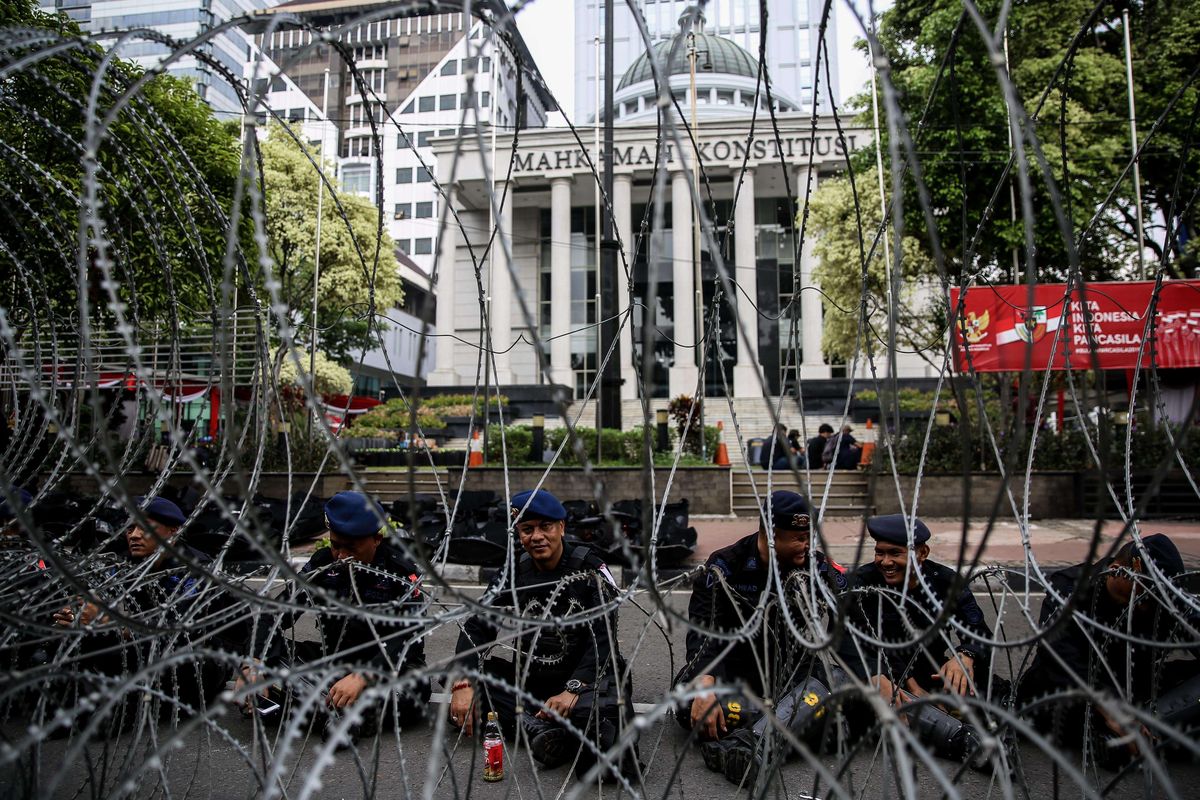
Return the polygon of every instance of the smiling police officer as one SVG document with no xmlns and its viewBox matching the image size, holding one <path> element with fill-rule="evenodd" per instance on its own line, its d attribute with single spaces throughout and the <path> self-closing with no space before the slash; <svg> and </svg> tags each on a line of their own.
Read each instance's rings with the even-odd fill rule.
<svg viewBox="0 0 1200 800">
<path fill-rule="evenodd" d="M 626 678 L 616 636 L 616 610 L 595 614 L 615 598 L 616 584 L 604 563 L 585 545 L 564 547 L 566 509 L 548 490 L 518 492 L 510 502 L 516 532 L 523 551 L 512 574 L 502 569 L 479 600 L 489 611 L 473 615 L 465 623 L 457 645 L 457 661 L 464 666 L 474 668 L 494 679 L 480 682 L 462 679 L 452 685 L 451 722 L 471 735 L 478 711 L 496 711 L 505 736 L 512 737 L 521 725 L 535 759 L 548 769 L 576 759 L 576 774 L 582 776 L 594 764 L 594 754 L 563 721 L 590 738 L 603 751 L 615 743 L 623 713 L 632 714 L 627 681 L 622 711 L 618 688 Z M 523 700 L 511 687 L 521 688 L 536 701 L 532 709 L 525 709 Z M 500 649 L 512 651 L 512 661 L 490 655 Z"/>
<path fill-rule="evenodd" d="M 982 760 L 972 758 L 980 744 L 975 728 L 931 703 L 920 702 L 904 707 L 934 692 L 961 696 L 986 695 L 992 678 L 989 666 L 991 630 L 971 590 L 953 568 L 929 560 L 930 529 L 919 518 L 911 518 L 911 548 L 908 521 L 902 514 L 875 516 L 867 520 L 867 531 L 874 541 L 874 561 L 861 565 L 854 574 L 848 603 L 853 634 L 844 637 L 841 651 L 847 665 L 863 680 L 869 680 L 888 701 L 902 708 L 902 717 L 941 757 L 971 761 L 973 766 L 983 766 Z M 937 633 L 931 636 L 924 635 L 941 619 Z M 940 618 L 947 605 L 953 610 L 947 619 Z M 869 641 L 892 643 L 874 647 Z"/>
<path fill-rule="evenodd" d="M 694 582 L 689 606 L 686 663 L 674 681 L 703 691 L 676 709 L 677 722 L 708 742 L 701 748 L 706 765 L 736 784 L 752 779 L 761 762 L 763 738 L 771 723 L 742 692 L 748 690 L 759 698 L 777 698 L 775 717 L 797 735 L 807 734 L 811 722 L 820 714 L 819 702 L 830 694 L 811 652 L 796 639 L 783 611 L 811 642 L 827 638 L 825 623 L 829 600 L 846 588 L 845 577 L 822 553 L 812 548 L 812 519 L 806 499 L 795 491 L 774 491 L 765 502 L 759 530 L 713 553 Z M 778 585 L 773 578 L 770 556 L 772 545 L 779 576 Z M 810 592 L 813 578 L 824 587 Z M 760 603 L 766 615 L 755 623 Z M 715 689 L 737 687 L 719 696 Z"/>
</svg>

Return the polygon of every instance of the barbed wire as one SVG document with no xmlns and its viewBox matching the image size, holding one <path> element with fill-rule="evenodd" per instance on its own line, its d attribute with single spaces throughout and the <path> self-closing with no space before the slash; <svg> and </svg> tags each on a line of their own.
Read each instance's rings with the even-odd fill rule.
<svg viewBox="0 0 1200 800">
<path fill-rule="evenodd" d="M 951 335 L 965 311 L 965 288 L 997 286 L 978 254 L 1014 169 L 1029 290 L 1038 282 L 1035 195 L 1048 200 L 1066 258 L 1064 301 L 1091 284 L 1078 252 L 1117 207 L 1135 159 L 1177 153 L 1162 129 L 1182 108 L 1200 67 L 1173 93 L 1132 156 L 1093 157 L 1122 167 L 1083 226 L 1075 224 L 1044 145 L 1067 161 L 1066 132 L 1120 120 L 1038 120 L 1106 4 L 1092 7 L 1046 84 L 1023 96 L 1007 70 L 1002 33 L 1012 4 L 986 11 L 966 0 L 919 117 L 908 117 L 871 9 L 847 6 L 874 58 L 891 186 L 873 223 L 831 77 L 828 1 L 819 10 L 807 137 L 834 130 L 853 199 L 859 296 L 853 305 L 801 274 L 814 234 L 812 182 L 792 187 L 793 168 L 817 169 L 815 144 L 798 166 L 777 146 L 767 166 L 781 168 L 793 293 L 777 311 L 739 281 L 731 234 L 751 162 L 745 147 L 727 210 L 705 161 L 686 179 L 689 210 L 711 260 L 701 327 L 689 337 L 660 324 L 636 285 L 659 287 L 682 255 L 664 253 L 670 152 L 692 154 L 699 141 L 668 81 L 685 37 L 660 53 L 638 3 L 626 8 L 649 59 L 658 119 L 636 125 L 656 153 L 641 221 L 613 234 L 625 305 L 544 336 L 538 294 L 525 285 L 516 245 L 583 246 L 501 230 L 529 129 L 506 128 L 507 163 L 495 163 L 471 74 L 450 149 L 434 165 L 407 130 L 444 124 L 413 123 L 383 101 L 354 61 L 349 32 L 381 19 L 447 10 L 448 4 L 387 4 L 325 30 L 294 14 L 224 20 L 186 42 L 146 28 L 86 34 L 45 26 L 0 28 L 0 176 L 0 259 L 9 278 L 0 295 L 0 405 L 6 418 L 0 468 L 0 767 L 6 796 L 468 796 L 479 789 L 478 744 L 456 712 L 463 681 L 486 707 L 508 709 L 506 794 L 517 797 L 593 795 L 598 779 L 631 796 L 720 795 L 835 797 L 1065 793 L 1183 797 L 1198 776 L 1200 603 L 1183 559 L 1143 528 L 1148 509 L 1172 469 L 1200 496 L 1188 459 L 1195 400 L 1138 491 L 1131 425 L 1118 445 L 1095 397 L 1100 370 L 1056 380 L 1028 357 L 1017 381 L 1019 419 L 1004 427 L 986 412 L 992 399 L 968 347 L 957 370 Z M 370 115 L 375 214 L 364 236 L 325 161 L 270 107 L 270 133 L 299 155 L 329 200 L 364 299 L 336 303 L 336 317 L 367 324 L 351 360 L 361 371 L 371 351 L 382 353 L 392 394 L 408 403 L 407 435 L 427 442 L 421 386 L 404 381 L 385 343 L 389 326 L 418 335 L 418 371 L 434 341 L 474 358 L 468 431 L 495 431 L 503 499 L 473 497 L 466 458 L 444 472 L 432 448 L 411 446 L 399 501 L 363 507 L 387 542 L 367 564 L 312 545 L 330 525 L 323 503 L 338 490 L 373 491 L 343 431 L 329 421 L 304 338 L 334 330 L 291 302 L 273 241 L 262 89 L 249 88 L 205 47 L 223 32 L 249 29 L 312 34 L 275 63 L 285 75 L 323 47 L 342 63 L 360 100 L 386 109 Z M 773 428 L 805 401 L 799 313 L 805 291 L 856 324 L 844 395 L 831 419 L 845 426 L 860 386 L 885 399 L 870 482 L 894 488 L 908 547 L 897 584 L 882 578 L 865 523 L 840 565 L 832 559 L 835 474 L 786 457 L 787 467 L 755 472 L 743 420 L 768 418 Z M 668 460 L 654 454 L 650 395 L 659 344 L 695 355 L 698 365 L 722 358 L 722 317 L 741 343 L 784 321 L 780 394 L 756 367 L 760 409 L 737 401 L 725 368 L 706 400 L 731 421 L 737 477 L 745 476 L 761 515 L 704 564 L 671 568 L 689 439 L 705 435 L 697 409 L 687 412 Z M 1011 151 L 963 147 L 958 162 L 1004 166 L 974 231 L 965 222 L 958 277 L 941 245 L 926 173 L 927 133 L 949 129 L 930 114 L 968 30 L 976 34 L 1006 105 Z M 388 276 L 383 139 L 393 135 L 431 175 L 438 216 L 429 294 L 470 274 L 478 313 L 478 338 L 397 317 L 377 299 Z M 1114 538 L 1099 510 L 1080 565 L 1064 571 L 1037 552 L 1030 503 L 1053 383 L 1079 420 L 1086 457 L 1121 524 Z M 532 473 L 512 436 L 500 360 L 521 351 L 549 388 L 552 343 L 616 324 L 579 399 L 547 389 L 564 434 Z M 200 60 L 237 95 L 245 111 L 227 175 L 206 172 L 211 154 L 157 104 L 158 79 L 186 56 Z M 506 499 L 518 490 L 543 488 L 567 470 L 580 470 L 593 555 L 568 543 L 564 571 L 532 572 Z M 633 368 L 641 417 L 639 500 L 632 512 L 585 443 L 582 427 L 611 363 Z M 979 438 L 962 425 L 963 517 L 958 546 L 919 567 L 921 506 L 938 410 L 948 396 Z M 486 23 L 484 37 L 466 39 L 469 59 L 503 49 L 513 58 L 517 102 L 549 90 L 514 38 L 524 7 L 461 5 Z M 937 277 L 930 311 L 940 315 L 920 339 L 901 298 L 906 220 L 917 219 Z M 1167 416 L 1153 326 L 1171 251 L 1163 245 L 1128 402 L 1148 390 L 1154 417 Z M 768 2 L 758 0 L 760 46 L 746 140 L 784 141 L 767 56 Z M 920 355 L 934 376 L 930 412 L 909 426 L 900 408 L 897 355 Z M 812 549 L 798 561 L 776 513 L 781 487 L 810 498 Z M 594 182 L 603 214 L 616 210 L 579 125 L 562 125 L 582 155 L 577 184 Z M 170 498 L 184 514 L 179 530 L 140 558 L 135 541 L 165 524 L 146 497 Z M 591 664 L 579 714 L 553 702 L 567 662 Z M 137 39 L 164 45 L 170 53 L 143 72 L 125 71 L 115 53 Z M 1018 527 L 1021 563 L 992 564 L 987 553 L 1002 522 Z M 486 588 L 459 567 L 464 539 L 492 549 Z M 179 401 L 188 391 L 203 397 L 220 437 L 210 443 Z M 467 170 L 479 176 L 487 206 L 468 214 L 454 194 Z M 971 451 L 1001 478 L 988 498 L 970 495 Z M 1068 347 L 1063 325 L 1051 334 L 1051 354 L 1097 361 L 1098 343 Z M 703 741 L 709 701 L 733 731 L 723 745 Z M 889 291 L 876 292 L 869 270 L 890 238 Z M 547 728 L 564 734 L 567 758 L 550 768 Z M 517 314 L 492 302 L 496 281 L 511 283 Z M 596 560 L 603 540 L 623 567 L 619 580 Z M 339 708 L 343 680 L 365 675 L 354 701 Z M 919 444 L 910 487 L 898 451 Z M 1187 143 L 1179 157 L 1174 204 L 1189 165 Z M 703 3 L 685 13 L 697 26 Z"/>
</svg>

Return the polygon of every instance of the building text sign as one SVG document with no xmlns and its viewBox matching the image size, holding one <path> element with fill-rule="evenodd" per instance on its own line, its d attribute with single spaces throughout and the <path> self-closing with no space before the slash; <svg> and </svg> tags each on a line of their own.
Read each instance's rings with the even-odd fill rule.
<svg viewBox="0 0 1200 800">
<path fill-rule="evenodd" d="M 1200 367 L 1200 281 L 1165 281 L 1153 307 L 1155 282 L 1140 282 L 1096 282 L 1067 293 L 1065 284 L 1042 284 L 1035 287 L 1033 304 L 1029 304 L 1028 287 L 1021 285 L 985 286 L 967 288 L 962 310 L 958 311 L 959 289 L 951 289 L 951 312 L 957 313 L 955 359 L 960 372 L 1016 371 L 1023 370 L 1028 349 L 1033 370 L 1093 369 L 1134 369 L 1141 353 L 1141 366 L 1149 367 L 1152 357 L 1158 368 Z"/>
<path fill-rule="evenodd" d="M 764 137 L 747 142 L 745 137 L 734 136 L 703 139 L 697 144 L 701 163 L 706 166 L 722 165 L 739 166 L 744 162 L 754 165 L 785 162 L 800 167 L 798 160 L 806 160 L 813 154 L 817 164 L 829 159 L 839 160 L 860 147 L 858 133 L 848 133 L 843 137 L 833 133 L 818 132 L 817 135 L 791 135 L 778 138 Z M 533 149 L 520 151 L 515 155 L 514 173 L 542 173 L 559 170 L 589 170 L 588 154 L 575 145 L 556 149 Z M 632 166 L 653 168 L 656 162 L 656 145 L 652 140 L 642 143 L 619 143 L 614 146 L 613 156 L 615 167 Z M 662 164 L 672 164 L 676 161 L 673 143 L 663 143 Z M 690 146 L 685 144 L 686 152 L 690 156 Z"/>
</svg>

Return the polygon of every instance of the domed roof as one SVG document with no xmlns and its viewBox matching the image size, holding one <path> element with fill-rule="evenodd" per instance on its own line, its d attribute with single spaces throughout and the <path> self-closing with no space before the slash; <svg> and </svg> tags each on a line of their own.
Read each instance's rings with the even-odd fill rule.
<svg viewBox="0 0 1200 800">
<path fill-rule="evenodd" d="M 754 79 L 758 74 L 758 62 L 744 49 L 732 41 L 715 35 L 696 33 L 697 61 L 697 75 L 718 74 L 734 75 Z M 677 40 L 683 37 L 666 69 L 667 76 L 679 74 L 690 74 L 686 34 L 678 34 L 668 39 L 660 42 L 636 59 L 622 77 L 618 89 L 653 79 L 651 56 L 660 64 L 665 62 Z"/>
</svg>

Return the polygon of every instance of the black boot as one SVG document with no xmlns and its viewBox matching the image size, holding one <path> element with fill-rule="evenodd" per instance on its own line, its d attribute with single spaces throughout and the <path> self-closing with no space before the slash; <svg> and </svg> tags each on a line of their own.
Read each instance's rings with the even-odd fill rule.
<svg viewBox="0 0 1200 800">
<path fill-rule="evenodd" d="M 756 777 L 762 758 L 760 750 L 761 736 L 747 727 L 733 732 L 721 740 L 705 743 L 701 749 L 702 756 L 709 770 L 723 774 L 729 782 L 741 785 L 751 785 Z"/>
<path fill-rule="evenodd" d="M 533 758 L 545 768 L 552 769 L 571 761 L 579 749 L 579 744 L 574 735 L 558 722 L 530 716 L 525 718 L 522 722 Z"/>
<path fill-rule="evenodd" d="M 985 755 L 979 734 L 975 727 L 958 719 L 930 704 L 924 704 L 910 714 L 911 724 L 920 739 L 932 748 L 934 753 L 940 757 L 961 762 L 978 771 L 990 771 L 992 761 Z"/>
</svg>

